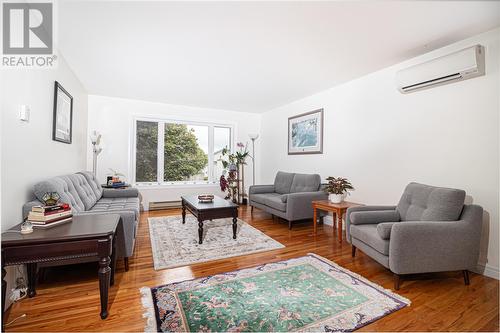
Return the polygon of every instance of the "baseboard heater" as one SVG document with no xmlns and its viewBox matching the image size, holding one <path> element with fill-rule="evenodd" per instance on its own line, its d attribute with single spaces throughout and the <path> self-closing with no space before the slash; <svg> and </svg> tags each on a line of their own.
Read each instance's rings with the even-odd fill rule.
<svg viewBox="0 0 500 333">
<path fill-rule="evenodd" d="M 180 200 L 176 200 L 174 201 L 170 201 L 150 202 L 149 205 L 149 209 L 150 211 L 154 210 L 171 209 L 177 208 L 181 208 L 182 205 Z"/>
</svg>

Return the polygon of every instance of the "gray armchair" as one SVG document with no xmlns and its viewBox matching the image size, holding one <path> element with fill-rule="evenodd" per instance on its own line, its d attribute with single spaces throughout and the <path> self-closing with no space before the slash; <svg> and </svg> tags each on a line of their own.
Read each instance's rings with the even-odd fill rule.
<svg viewBox="0 0 500 333">
<path fill-rule="evenodd" d="M 483 209 L 477 205 L 464 205 L 465 191 L 456 189 L 436 187 L 415 183 L 410 183 L 406 188 L 397 206 L 367 206 L 348 208 L 346 216 L 346 237 L 352 246 L 352 256 L 355 257 L 356 247 L 390 270 L 395 274 L 395 290 L 399 289 L 401 275 L 408 274 L 447 271 L 463 271 L 465 285 L 469 283 L 468 271 L 476 267 L 478 261 Z"/>
<path fill-rule="evenodd" d="M 311 203 L 314 200 L 323 200 L 327 199 L 327 194 L 321 189 L 321 177 L 316 174 L 299 174 L 283 172 L 279 171 L 275 177 L 275 181 L 273 185 L 258 185 L 250 186 L 249 191 L 249 202 L 252 212 L 254 207 L 261 209 L 273 215 L 279 216 L 289 222 L 289 229 L 292 229 L 292 222 L 297 220 L 310 219 L 313 217 L 313 211 Z"/>
</svg>

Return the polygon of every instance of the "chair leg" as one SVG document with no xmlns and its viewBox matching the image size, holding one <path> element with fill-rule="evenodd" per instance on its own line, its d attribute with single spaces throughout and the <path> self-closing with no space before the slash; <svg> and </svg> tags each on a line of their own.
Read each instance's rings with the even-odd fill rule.
<svg viewBox="0 0 500 333">
<path fill-rule="evenodd" d="M 400 288 L 400 284 L 401 280 L 400 275 L 396 274 L 394 274 L 394 288 L 395 290 L 399 290 Z"/>
<path fill-rule="evenodd" d="M 468 270 L 463 270 L 463 274 L 464 280 L 465 285 L 470 285 L 470 281 L 469 274 Z"/>
<path fill-rule="evenodd" d="M 251 206 L 251 216 L 253 216 L 253 212 L 254 208 L 255 207 Z"/>
<path fill-rule="evenodd" d="M 288 221 L 288 226 L 290 231 L 292 228 L 292 221 Z"/>
<path fill-rule="evenodd" d="M 129 259 L 128 257 L 124 257 L 124 259 L 125 271 L 129 271 Z"/>
<path fill-rule="evenodd" d="M 352 250 L 351 254 L 354 259 L 356 252 L 356 247 L 352 245 L 352 247 L 351 252 Z"/>
</svg>

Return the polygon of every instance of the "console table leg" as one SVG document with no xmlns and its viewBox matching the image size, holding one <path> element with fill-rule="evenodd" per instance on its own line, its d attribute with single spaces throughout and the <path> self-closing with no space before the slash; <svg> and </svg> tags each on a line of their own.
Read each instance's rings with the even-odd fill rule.
<svg viewBox="0 0 500 333">
<path fill-rule="evenodd" d="M 199 220 L 198 226 L 199 226 L 198 230 L 199 240 L 199 244 L 202 244 L 203 230 L 203 221 Z"/>
<path fill-rule="evenodd" d="M 183 200 L 182 205 L 182 224 L 185 224 L 186 214 L 186 208 Z"/>
<path fill-rule="evenodd" d="M 28 297 L 31 298 L 35 296 L 36 294 L 37 267 L 37 263 L 30 263 L 25 266 L 27 266 L 28 288 Z"/>
<path fill-rule="evenodd" d="M 234 239 L 238 238 L 236 237 L 237 227 L 237 218 L 235 217 L 234 216 L 232 222 L 233 235 L 233 239 Z"/>
<path fill-rule="evenodd" d="M 101 319 L 106 319 L 108 315 L 108 309 L 107 311 L 108 303 L 108 292 L 109 290 L 111 273 L 110 262 L 111 261 L 109 256 L 104 256 L 99 261 L 99 268 L 98 272 L 99 278 L 100 300 L 101 304 L 101 311 L 100 313 Z"/>
</svg>

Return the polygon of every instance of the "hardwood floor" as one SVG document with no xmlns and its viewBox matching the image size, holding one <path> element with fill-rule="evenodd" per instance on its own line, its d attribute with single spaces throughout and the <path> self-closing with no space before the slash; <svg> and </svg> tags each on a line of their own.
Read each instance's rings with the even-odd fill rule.
<svg viewBox="0 0 500 333">
<path fill-rule="evenodd" d="M 7 331 L 144 331 L 143 312 L 139 288 L 145 286 L 151 287 L 191 278 L 224 272 L 259 264 L 301 256 L 311 252 L 324 256 L 386 288 L 393 289 L 392 273 L 358 250 L 355 259 L 351 258 L 351 247 L 346 241 L 340 245 L 330 226 L 319 226 L 318 234 L 314 237 L 312 222 L 295 224 L 290 232 L 285 221 L 273 221 L 270 215 L 255 209 L 252 219 L 250 209 L 242 208 L 239 213 L 241 218 L 285 245 L 282 249 L 171 269 L 155 271 L 153 265 L 147 218 L 151 216 L 180 215 L 180 210 L 168 210 L 142 213 L 138 233 L 135 254 L 130 261 L 130 270 L 125 273 L 122 259 L 118 262 L 114 285 L 110 290 L 109 319 L 101 320 L 99 316 L 99 295 L 96 264 L 74 265 L 47 270 L 45 282 L 37 286 L 37 297 L 25 299 L 13 305 L 7 314 L 6 323 L 26 313 L 26 317 L 17 320 L 7 327 Z M 417 276 L 409 280 L 403 279 L 399 294 L 411 300 L 411 305 L 364 327 L 359 331 L 499 331 L 499 281 L 472 273 L 470 286 L 464 286 L 462 271 Z"/>
</svg>

